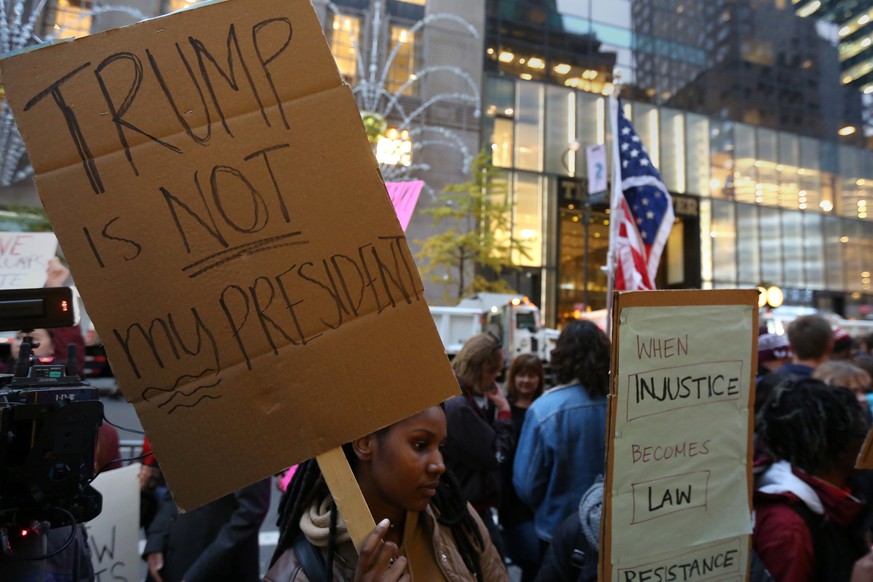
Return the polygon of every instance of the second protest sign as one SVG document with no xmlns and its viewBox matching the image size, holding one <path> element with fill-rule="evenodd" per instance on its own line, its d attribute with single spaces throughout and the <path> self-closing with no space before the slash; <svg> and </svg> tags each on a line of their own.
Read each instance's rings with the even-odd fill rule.
<svg viewBox="0 0 873 582">
<path fill-rule="evenodd" d="M 757 296 L 754 290 L 730 291 L 666 291 L 617 294 L 614 310 L 614 336 L 608 443 L 608 462 L 604 507 L 601 579 L 611 581 L 744 579 L 748 565 L 749 536 L 751 532 L 751 470 L 754 380 L 757 344 Z"/>
</svg>

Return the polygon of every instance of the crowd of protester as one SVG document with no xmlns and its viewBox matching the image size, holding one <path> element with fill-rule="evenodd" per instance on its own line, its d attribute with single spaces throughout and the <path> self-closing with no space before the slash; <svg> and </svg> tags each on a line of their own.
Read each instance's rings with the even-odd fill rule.
<svg viewBox="0 0 873 582">
<path fill-rule="evenodd" d="M 564 327 L 552 354 L 550 383 L 537 357 L 523 353 L 507 363 L 500 341 L 486 333 L 470 338 L 452 363 L 462 393 L 435 408 L 346 445 L 346 455 L 374 517 L 386 517 L 365 541 L 359 557 L 352 549 L 345 526 L 316 465 L 309 461 L 296 470 L 282 499 L 279 543 L 266 579 L 271 582 L 315 580 L 436 580 L 507 580 L 507 564 L 519 568 L 521 581 L 592 581 L 597 580 L 611 349 L 609 338 L 592 322 L 576 321 Z M 864 369 L 873 340 L 846 346 L 846 336 L 819 316 L 798 318 L 784 336 L 763 333 L 759 339 L 759 373 L 755 406 L 754 529 L 750 560 L 751 581 L 872 581 L 873 559 L 870 554 L 873 526 L 866 501 L 873 493 L 873 478 L 854 464 L 870 426 L 870 373 Z M 503 386 L 498 378 L 506 370 Z"/>
<path fill-rule="evenodd" d="M 366 502 L 378 524 L 357 551 L 316 461 L 309 460 L 280 475 L 279 538 L 265 581 L 296 582 L 323 580 L 509 580 L 509 568 L 518 568 L 521 581 L 597 581 L 601 521 L 611 347 L 609 338 L 593 322 L 575 321 L 565 326 L 552 353 L 549 376 L 537 356 L 521 353 L 508 362 L 498 338 L 484 332 L 469 339 L 452 363 L 462 393 L 444 403 L 346 444 L 343 449 Z M 873 474 L 854 467 L 871 423 L 873 337 L 856 342 L 816 314 L 795 319 L 784 336 L 766 333 L 759 335 L 755 409 L 753 518 L 750 579 L 758 582 L 873 581 L 873 516 L 866 500 L 873 498 Z M 270 480 L 262 481 L 187 513 L 179 514 L 146 438 L 141 471 L 141 522 L 148 581 L 259 580 L 258 533 L 269 507 Z M 98 442 L 95 469 L 109 470 L 117 466 L 118 439 L 107 429 Z M 69 340 L 68 332 L 39 330 L 35 334 L 44 354 Z M 79 564 L 85 557 L 86 542 L 58 557 Z M 86 569 L 84 575 L 57 580 L 89 580 Z"/>
<path fill-rule="evenodd" d="M 316 461 L 307 461 L 280 476 L 279 539 L 265 582 L 300 582 L 320 580 L 509 580 L 509 568 L 518 568 L 521 582 L 596 581 L 598 573 L 611 347 L 609 339 L 593 322 L 574 321 L 565 326 L 552 353 L 549 378 L 537 356 L 522 353 L 508 362 L 498 338 L 486 333 L 470 338 L 452 363 L 462 393 L 440 405 L 346 444 L 343 449 L 366 501 L 378 524 L 357 551 Z M 755 582 L 873 581 L 873 518 L 866 501 L 873 496 L 873 475 L 854 466 L 871 422 L 871 339 L 845 346 L 845 336 L 818 315 L 797 318 L 785 336 L 763 333 L 759 337 L 759 365 L 755 406 L 754 518 L 749 579 Z M 165 487 L 155 484 L 156 467 L 143 468 L 144 515 L 149 581 L 200 580 L 248 563 L 247 575 L 237 569 L 234 580 L 254 579 L 258 556 L 243 549 L 263 519 L 268 483 L 255 484 L 247 497 L 240 491 L 191 514 L 178 515 Z M 201 569 L 209 564 L 223 564 L 219 570 Z"/>
</svg>

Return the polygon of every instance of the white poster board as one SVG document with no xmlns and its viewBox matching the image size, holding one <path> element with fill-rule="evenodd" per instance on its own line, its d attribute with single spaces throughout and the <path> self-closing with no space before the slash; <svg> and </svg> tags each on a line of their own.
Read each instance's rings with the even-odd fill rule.
<svg viewBox="0 0 873 582">
<path fill-rule="evenodd" d="M 19 232 L 1 232 L 0 237 L 0 289 L 40 288 L 44 286 L 47 276 L 48 261 L 55 256 L 57 250 L 58 242 L 54 233 Z"/>
<path fill-rule="evenodd" d="M 610 398 L 609 453 L 605 506 L 606 579 L 624 582 L 649 579 L 704 580 L 744 580 L 748 567 L 749 537 L 751 533 L 751 441 L 757 325 L 756 292 L 744 291 L 651 291 L 617 294 L 614 321 L 613 385 Z"/>
<path fill-rule="evenodd" d="M 92 561 L 95 573 L 95 580 L 106 580 L 136 582 L 140 580 L 141 562 L 138 551 L 140 508 L 139 471 L 140 465 L 137 463 L 121 468 L 102 473 L 91 483 L 103 496 L 102 512 L 95 518 L 86 524 Z"/>
</svg>

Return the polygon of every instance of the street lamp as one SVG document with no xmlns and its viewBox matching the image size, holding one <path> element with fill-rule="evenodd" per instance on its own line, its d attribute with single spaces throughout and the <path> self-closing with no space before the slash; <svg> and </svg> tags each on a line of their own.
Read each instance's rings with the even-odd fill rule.
<svg viewBox="0 0 873 582">
<path fill-rule="evenodd" d="M 784 300 L 784 294 L 779 286 L 762 284 L 757 287 L 759 293 L 758 304 L 760 308 L 776 308 L 782 305 Z"/>
</svg>

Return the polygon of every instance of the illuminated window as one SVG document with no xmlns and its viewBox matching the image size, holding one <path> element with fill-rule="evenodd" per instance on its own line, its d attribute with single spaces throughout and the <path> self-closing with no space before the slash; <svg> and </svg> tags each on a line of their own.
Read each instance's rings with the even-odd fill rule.
<svg viewBox="0 0 873 582">
<path fill-rule="evenodd" d="M 426 0 L 400 0 L 402 3 L 418 5 L 422 6 L 426 5 Z"/>
<path fill-rule="evenodd" d="M 200 2 L 202 0 L 165 0 L 164 13 L 174 12 L 189 7 Z"/>
<path fill-rule="evenodd" d="M 512 260 L 515 265 L 536 266 L 542 265 L 542 249 L 543 245 L 542 228 L 542 216 L 541 179 L 538 175 L 517 173 L 515 183 L 513 217 L 513 233 L 516 239 L 525 244 L 526 256 L 517 249 L 513 249 Z"/>
<path fill-rule="evenodd" d="M 52 28 L 54 29 L 53 35 L 57 38 L 78 38 L 90 35 L 92 22 L 91 13 L 94 3 L 90 0 L 57 0 L 53 14 L 49 14 L 49 22 L 53 22 Z"/>
<path fill-rule="evenodd" d="M 415 75 L 419 68 L 417 58 L 420 54 L 420 47 L 416 45 L 416 41 L 420 39 L 406 27 L 397 25 L 390 25 L 391 41 L 389 50 L 394 51 L 398 46 L 396 55 L 390 66 L 386 88 L 390 92 L 398 91 L 405 83 L 416 80 Z M 402 95 L 416 95 L 418 91 L 418 83 L 412 82 L 403 90 Z"/>
<path fill-rule="evenodd" d="M 511 168 L 513 164 L 512 161 L 512 154 L 514 147 L 514 125 L 511 118 L 498 117 L 494 121 L 494 132 L 492 138 L 492 162 L 496 167 Z"/>
<path fill-rule="evenodd" d="M 357 49 L 359 41 L 361 19 L 353 16 L 334 14 L 331 26 L 331 51 L 341 74 L 346 82 L 353 83 L 357 72 Z"/>
<path fill-rule="evenodd" d="M 409 166 L 411 164 L 412 150 L 412 143 L 409 136 L 408 130 L 399 131 L 395 128 L 389 128 L 382 137 L 377 140 L 376 157 L 380 164 Z"/>
</svg>

